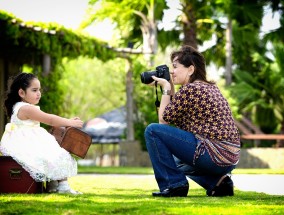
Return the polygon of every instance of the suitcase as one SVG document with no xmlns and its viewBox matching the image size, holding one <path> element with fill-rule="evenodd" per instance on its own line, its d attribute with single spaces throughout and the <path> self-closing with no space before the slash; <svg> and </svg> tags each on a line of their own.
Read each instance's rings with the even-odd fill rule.
<svg viewBox="0 0 284 215">
<path fill-rule="evenodd" d="M 51 127 L 50 132 L 55 138 L 61 147 L 63 148 L 72 154 L 76 156 L 84 159 L 86 155 L 91 144 L 92 140 L 91 136 L 79 129 L 74 127 Z"/>
<path fill-rule="evenodd" d="M 44 189 L 43 182 L 36 182 L 30 175 L 27 171 L 23 169 L 21 165 L 16 162 L 12 157 L 8 156 L 0 156 L 0 193 L 27 193 L 31 194 L 38 193 L 43 193 Z"/>
</svg>

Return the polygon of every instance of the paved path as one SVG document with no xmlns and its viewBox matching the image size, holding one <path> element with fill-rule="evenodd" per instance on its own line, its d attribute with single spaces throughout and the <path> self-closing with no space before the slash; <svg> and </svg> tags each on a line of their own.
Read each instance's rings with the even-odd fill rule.
<svg viewBox="0 0 284 215">
<path fill-rule="evenodd" d="M 276 195 L 284 195 L 284 175 L 263 174 L 232 174 L 232 179 L 236 188 L 243 191 L 251 191 L 262 192 L 267 194 Z"/>
</svg>

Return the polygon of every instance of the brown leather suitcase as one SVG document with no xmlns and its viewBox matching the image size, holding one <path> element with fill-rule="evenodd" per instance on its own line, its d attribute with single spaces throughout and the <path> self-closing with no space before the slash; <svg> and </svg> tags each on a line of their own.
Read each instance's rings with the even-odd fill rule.
<svg viewBox="0 0 284 215">
<path fill-rule="evenodd" d="M 21 165 L 18 164 L 12 157 L 8 156 L 0 156 L 0 193 L 27 193 L 31 194 L 38 193 L 43 193 L 44 189 L 43 182 L 37 182 L 31 177 L 27 171 L 23 169 Z"/>
<path fill-rule="evenodd" d="M 92 140 L 91 136 L 77 128 L 73 127 L 51 127 L 50 132 L 55 138 L 61 147 L 63 148 L 74 155 L 81 158 L 85 158 L 86 155 L 91 144 Z"/>
</svg>

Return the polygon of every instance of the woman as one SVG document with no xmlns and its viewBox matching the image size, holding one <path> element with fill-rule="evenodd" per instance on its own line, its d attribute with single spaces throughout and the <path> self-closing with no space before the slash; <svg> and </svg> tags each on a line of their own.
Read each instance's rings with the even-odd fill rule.
<svg viewBox="0 0 284 215">
<path fill-rule="evenodd" d="M 171 61 L 173 66 L 170 83 L 165 79 L 152 76 L 155 82 L 163 88 L 163 90 L 159 112 L 159 123 L 153 123 L 147 126 L 145 133 L 146 144 L 154 170 L 155 177 L 159 187 L 160 191 L 153 193 L 153 196 L 170 197 L 178 196 L 183 197 L 187 196 L 189 187 L 186 175 L 205 189 L 208 196 L 234 196 L 233 183 L 228 174 L 234 169 L 239 160 L 240 152 L 240 138 L 238 130 L 234 122 L 230 108 L 227 101 L 222 95 L 220 91 L 216 85 L 206 79 L 206 66 L 204 58 L 199 52 L 190 46 L 183 46 L 180 50 L 176 51 L 171 54 Z M 174 92 L 174 85 L 182 85 L 177 93 Z"/>
</svg>

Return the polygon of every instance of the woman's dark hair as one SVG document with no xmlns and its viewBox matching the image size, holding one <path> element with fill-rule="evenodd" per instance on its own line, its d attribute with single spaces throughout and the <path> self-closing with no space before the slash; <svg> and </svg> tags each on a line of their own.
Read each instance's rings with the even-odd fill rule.
<svg viewBox="0 0 284 215">
<path fill-rule="evenodd" d="M 13 108 L 14 104 L 21 101 L 22 100 L 18 93 L 19 90 L 21 89 L 25 91 L 30 85 L 31 81 L 35 78 L 37 78 L 34 74 L 28 73 L 21 73 L 13 77 L 10 77 L 9 80 L 10 86 L 8 86 L 8 90 L 7 90 L 4 102 L 4 108 L 8 117 L 11 118 L 11 116 L 13 112 Z"/>
<path fill-rule="evenodd" d="M 171 57 L 171 59 L 172 63 L 174 59 L 177 58 L 177 61 L 181 64 L 188 68 L 192 65 L 194 66 L 195 70 L 191 77 L 190 78 L 189 83 L 191 83 L 195 81 L 195 80 L 199 80 L 203 81 L 207 83 L 213 84 L 215 82 L 207 81 L 206 74 L 206 63 L 204 58 L 203 55 L 194 48 L 188 45 L 183 45 L 180 50 L 172 52 Z"/>
</svg>

